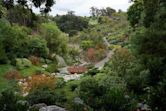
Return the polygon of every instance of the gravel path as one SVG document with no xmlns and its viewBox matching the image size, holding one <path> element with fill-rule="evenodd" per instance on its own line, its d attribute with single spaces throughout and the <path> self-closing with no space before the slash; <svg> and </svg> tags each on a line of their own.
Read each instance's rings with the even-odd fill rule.
<svg viewBox="0 0 166 111">
<path fill-rule="evenodd" d="M 97 63 L 95 64 L 95 68 L 102 69 L 104 67 L 105 63 L 107 63 L 110 59 L 113 54 L 113 51 L 112 50 L 108 52 L 106 58 L 105 58 Z M 103 39 L 103 40 L 106 46 L 109 48 L 110 44 L 107 40 L 105 36 Z"/>
</svg>

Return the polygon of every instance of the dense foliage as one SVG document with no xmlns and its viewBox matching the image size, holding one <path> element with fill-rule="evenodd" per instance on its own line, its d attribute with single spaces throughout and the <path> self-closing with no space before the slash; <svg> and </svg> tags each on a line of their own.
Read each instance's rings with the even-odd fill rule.
<svg viewBox="0 0 166 111">
<path fill-rule="evenodd" d="M 59 15 L 55 17 L 55 20 L 59 28 L 64 32 L 69 34 L 69 36 L 72 36 L 78 33 L 78 31 L 82 31 L 84 29 L 88 27 L 88 21 L 86 20 L 87 19 L 79 16 L 74 15 L 74 14 L 69 12 L 67 15 L 65 15 L 59 16 Z"/>
<path fill-rule="evenodd" d="M 71 10 L 68 14 L 60 16 L 52 17 L 45 14 L 45 16 L 34 14 L 28 4 L 29 0 L 4 0 L 4 2 L 0 2 L 0 87 L 0 110 L 5 111 L 22 111 L 31 109 L 34 104 L 44 103 L 48 105 L 58 105 L 72 111 L 128 111 L 141 110 L 164 111 L 166 108 L 166 30 L 166 4 L 165 0 L 131 0 L 133 3 L 128 10 L 127 14 L 121 11 L 117 12 L 111 8 L 100 9 L 93 7 L 91 9 L 91 17 L 84 17 L 76 16 Z M 68 64 L 84 66 L 89 70 L 78 78 L 75 80 L 67 80 L 65 73 L 67 72 L 60 69 L 67 69 L 61 67 L 63 63 L 69 68 Z M 44 9 L 41 9 L 41 12 L 47 13 L 55 2 L 52 0 L 32 0 L 31 2 L 35 7 L 40 8 L 44 5 Z M 97 64 L 103 61 L 108 61 L 103 67 L 96 68 Z M 76 76 L 74 75 L 66 75 L 69 76 Z"/>
<path fill-rule="evenodd" d="M 149 79 L 148 83 L 148 87 L 150 87 L 150 97 L 148 101 L 151 106 L 153 110 L 160 111 L 164 111 L 165 107 L 164 101 L 166 101 L 165 96 L 165 74 L 166 70 L 165 63 L 166 58 L 165 57 L 165 49 L 166 43 L 165 39 L 166 33 L 165 28 L 166 30 L 165 23 L 166 7 L 166 2 L 162 0 L 143 0 L 143 3 L 144 9 L 142 13 L 144 14 L 142 21 L 142 27 L 140 27 L 135 31 L 135 35 L 132 38 L 132 42 L 133 50 L 140 60 L 142 66 L 144 66 L 146 70 L 149 70 L 149 74 L 148 79 Z M 160 94 L 159 96 L 159 92 L 163 92 Z"/>
</svg>

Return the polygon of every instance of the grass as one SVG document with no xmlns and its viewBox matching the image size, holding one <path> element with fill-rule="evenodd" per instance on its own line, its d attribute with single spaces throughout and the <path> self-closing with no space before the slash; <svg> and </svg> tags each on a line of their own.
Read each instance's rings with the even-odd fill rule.
<svg viewBox="0 0 166 111">
<path fill-rule="evenodd" d="M 20 73 L 25 77 L 30 76 L 36 73 L 36 71 L 41 70 L 43 69 L 39 66 L 37 66 L 31 65 L 33 66 L 20 70 Z"/>
<path fill-rule="evenodd" d="M 8 71 L 14 68 L 13 66 L 9 65 L 0 65 L 0 91 L 1 91 L 7 87 L 8 85 L 9 87 L 9 81 L 4 78 L 4 74 Z"/>
</svg>

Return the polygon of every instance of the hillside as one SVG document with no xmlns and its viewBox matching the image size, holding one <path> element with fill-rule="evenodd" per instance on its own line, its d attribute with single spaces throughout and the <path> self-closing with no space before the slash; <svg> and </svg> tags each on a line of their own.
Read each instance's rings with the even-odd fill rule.
<svg viewBox="0 0 166 111">
<path fill-rule="evenodd" d="M 127 12 L 117 11 L 110 7 L 103 8 L 91 7 L 89 13 L 92 15 L 83 17 L 77 15 L 71 10 L 66 14 L 53 16 L 49 15 L 51 8 L 56 2 L 53 0 L 34 0 L 30 1 L 26 0 L 17 0 L 19 1 L 8 0 L 0 1 L 0 111 L 165 111 L 166 107 L 166 91 L 165 93 L 166 85 L 166 52 L 166 29 L 165 25 L 166 21 L 166 3 L 162 0 L 133 0 Z M 40 14 L 36 14 L 33 10 L 34 7 L 40 10 Z"/>
</svg>

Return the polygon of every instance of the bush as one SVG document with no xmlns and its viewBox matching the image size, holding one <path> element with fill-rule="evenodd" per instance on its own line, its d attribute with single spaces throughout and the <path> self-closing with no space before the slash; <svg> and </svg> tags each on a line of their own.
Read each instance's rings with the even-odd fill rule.
<svg viewBox="0 0 166 111">
<path fill-rule="evenodd" d="M 58 78 L 56 81 L 56 88 L 63 88 L 61 87 L 65 86 L 65 82 L 63 78 Z"/>
<path fill-rule="evenodd" d="M 44 103 L 48 105 L 59 104 L 57 105 L 62 105 L 66 100 L 66 95 L 65 97 L 64 92 L 60 92 L 52 90 L 46 87 L 39 87 L 39 88 L 32 90 L 29 94 L 26 99 L 28 100 L 31 105 L 40 103 Z"/>
<path fill-rule="evenodd" d="M 42 23 L 40 27 L 40 31 L 42 36 L 47 42 L 47 47 L 49 48 L 50 52 L 55 53 L 55 52 L 60 55 L 62 56 L 66 54 L 67 52 L 67 43 L 68 39 L 66 35 L 67 34 L 62 33 L 58 28 L 54 22 L 49 22 L 51 23 Z"/>
<path fill-rule="evenodd" d="M 100 72 L 99 71 L 97 68 L 92 68 L 92 69 L 88 71 L 86 75 L 94 76 L 95 75 Z"/>
<path fill-rule="evenodd" d="M 127 81 L 127 86 L 129 90 L 135 92 L 133 93 L 140 95 L 138 94 L 143 94 L 145 92 L 144 89 L 145 88 L 148 86 L 149 80 L 148 78 L 150 73 L 149 70 L 145 69 L 142 65 L 138 63 L 134 63 L 132 68 L 128 69 L 127 71 L 127 75 L 125 77 L 126 83 Z"/>
<path fill-rule="evenodd" d="M 26 57 L 28 54 L 28 47 L 27 49 L 28 40 L 27 36 L 28 36 L 27 32 L 25 31 L 25 27 L 23 27 L 16 25 L 11 26 L 10 24 L 4 21 L 0 20 L 0 29 L 1 27 L 0 34 L 1 32 L 0 38 L 0 42 L 2 46 L 2 50 L 4 54 L 3 55 L 5 54 L 9 60 L 13 62 L 18 57 Z"/>
<path fill-rule="evenodd" d="M 56 86 L 56 79 L 53 77 L 51 77 L 43 74 L 41 75 L 35 75 L 31 76 L 31 79 L 27 81 L 28 87 L 27 88 L 28 90 L 32 90 L 42 87 L 46 87 L 50 89 L 54 89 Z"/>
<path fill-rule="evenodd" d="M 45 70 L 51 73 L 53 73 L 57 71 L 57 65 L 58 64 L 54 63 L 50 65 L 49 65 L 47 69 Z"/>
<path fill-rule="evenodd" d="M 100 90 L 99 89 L 97 81 L 91 77 L 87 76 L 89 77 L 84 78 L 81 82 L 79 88 L 79 96 L 85 103 L 86 104 L 91 107 L 95 109 L 98 109 L 99 107 L 99 103 L 97 101 L 99 96 L 100 98 L 102 91 Z"/>
<path fill-rule="evenodd" d="M 21 77 L 20 73 L 18 72 L 20 71 L 14 70 L 10 70 L 12 71 L 8 71 L 4 76 L 5 78 L 9 80 L 16 79 L 20 79 Z"/>
<path fill-rule="evenodd" d="M 49 49 L 47 47 L 47 42 L 43 39 L 39 37 L 31 37 L 31 38 L 28 44 L 29 54 L 30 55 L 34 55 L 38 57 L 47 57 L 49 53 Z"/>
<path fill-rule="evenodd" d="M 4 49 L 0 40 L 0 63 L 2 64 L 7 63 L 8 59 Z"/>
<path fill-rule="evenodd" d="M 31 105 L 40 103 L 44 103 L 48 105 L 52 105 L 56 103 L 55 98 L 56 94 L 55 96 L 54 91 L 46 87 L 38 87 L 40 88 L 33 89 L 29 94 L 26 99 L 27 99 L 27 100 Z"/>
<path fill-rule="evenodd" d="M 76 88 L 78 88 L 78 84 L 76 83 L 72 83 L 71 85 L 70 83 L 70 88 L 72 92 L 75 91 Z"/>
<path fill-rule="evenodd" d="M 38 57 L 34 56 L 30 56 L 28 59 L 30 60 L 33 65 L 39 65 L 40 63 L 40 59 Z"/>
<path fill-rule="evenodd" d="M 84 50 L 88 50 L 86 49 L 91 48 L 95 46 L 93 41 L 91 40 L 85 40 L 81 42 L 81 46 Z"/>
<path fill-rule="evenodd" d="M 31 61 L 25 58 L 17 58 L 16 61 L 16 67 L 19 69 L 23 69 L 27 67 L 30 67 L 32 65 Z"/>
<path fill-rule="evenodd" d="M 124 80 L 117 76 L 113 76 L 107 75 L 97 80 L 95 78 L 91 77 L 87 77 L 82 80 L 79 87 L 79 97 L 84 101 L 84 105 L 85 104 L 92 108 L 93 110 L 98 111 L 128 111 L 133 110 L 133 104 L 135 104 L 131 101 L 132 99 L 127 94 L 126 86 Z"/>
<path fill-rule="evenodd" d="M 44 74 L 45 70 L 44 72 L 44 69 L 37 69 L 35 72 L 36 75 Z"/>
<path fill-rule="evenodd" d="M 109 48 L 111 50 L 117 50 L 121 48 L 121 46 L 119 45 L 110 45 Z"/>
<path fill-rule="evenodd" d="M 18 95 L 16 95 L 14 91 L 10 89 L 8 89 L 4 91 L 0 94 L 0 107 L 1 111 L 27 111 L 29 107 L 29 105 L 26 101 L 22 101 Z"/>
</svg>

